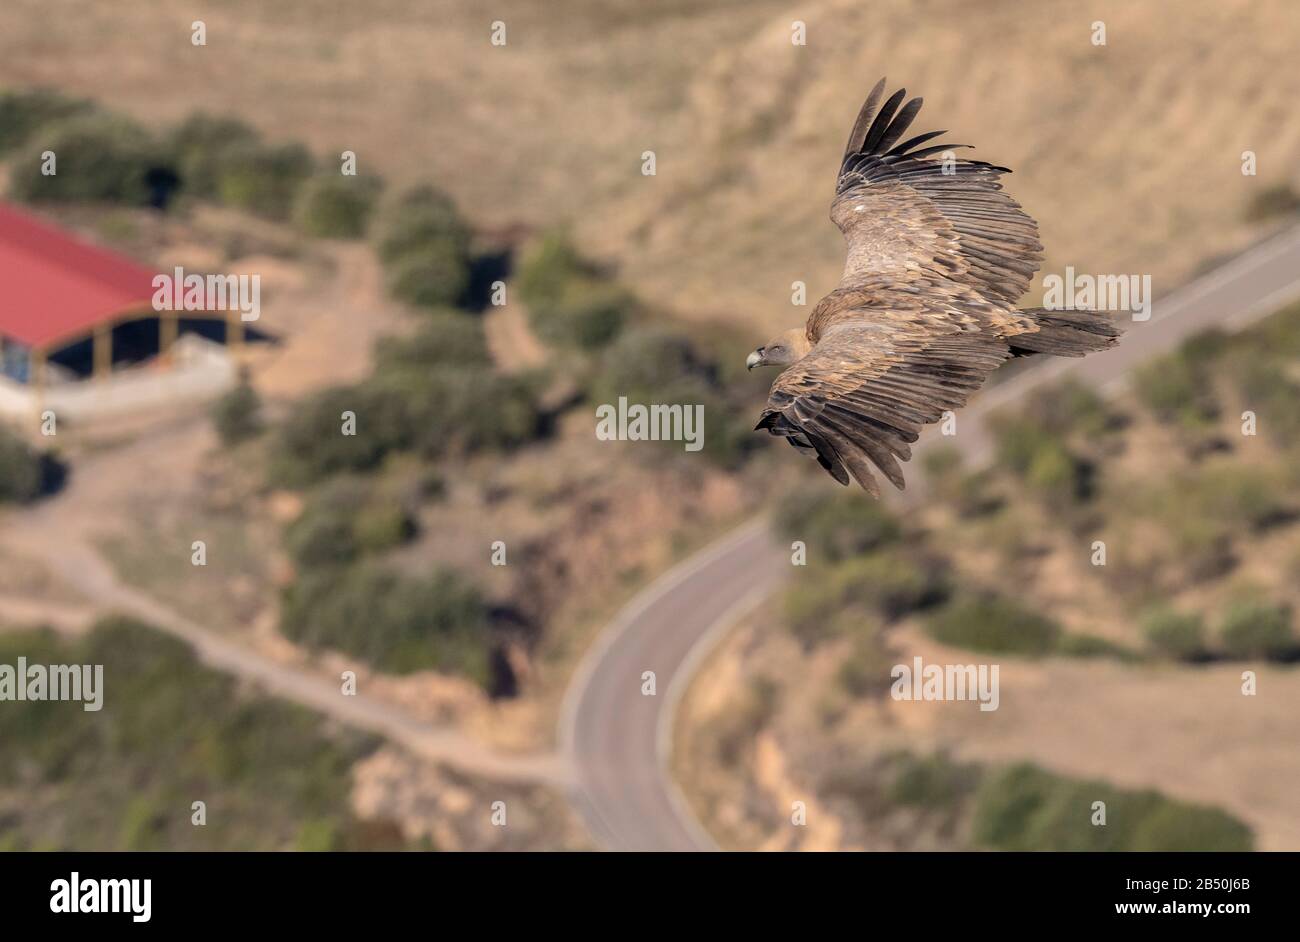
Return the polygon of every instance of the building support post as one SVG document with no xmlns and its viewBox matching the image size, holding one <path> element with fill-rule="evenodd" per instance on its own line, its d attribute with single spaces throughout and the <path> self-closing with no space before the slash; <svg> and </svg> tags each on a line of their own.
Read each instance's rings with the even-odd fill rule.
<svg viewBox="0 0 1300 942">
<path fill-rule="evenodd" d="M 39 425 L 44 409 L 44 398 L 46 371 L 46 352 L 43 348 L 28 350 L 28 381 L 35 391 L 33 402 L 36 421 Z"/>
<path fill-rule="evenodd" d="M 101 381 L 107 378 L 111 372 L 112 358 L 112 324 L 100 324 L 95 327 L 93 338 L 94 379 Z"/>
<path fill-rule="evenodd" d="M 29 352 L 29 381 L 39 394 L 43 394 L 45 386 L 46 370 L 46 353 L 44 349 L 34 349 Z"/>
<path fill-rule="evenodd" d="M 178 335 L 178 318 L 175 312 L 166 311 L 160 314 L 159 325 L 160 357 L 170 364 L 172 359 L 172 350 Z"/>
<path fill-rule="evenodd" d="M 244 332 L 243 323 L 240 310 L 227 311 L 227 345 L 233 358 L 238 359 L 243 350 Z"/>
</svg>

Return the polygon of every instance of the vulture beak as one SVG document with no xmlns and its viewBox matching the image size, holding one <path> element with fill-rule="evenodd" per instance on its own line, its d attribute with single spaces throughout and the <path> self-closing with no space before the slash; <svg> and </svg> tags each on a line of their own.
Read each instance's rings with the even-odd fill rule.
<svg viewBox="0 0 1300 942">
<path fill-rule="evenodd" d="M 752 370 L 756 366 L 761 364 L 763 360 L 763 354 L 764 348 L 761 347 L 754 351 L 747 357 L 746 364 L 748 370 Z"/>
</svg>

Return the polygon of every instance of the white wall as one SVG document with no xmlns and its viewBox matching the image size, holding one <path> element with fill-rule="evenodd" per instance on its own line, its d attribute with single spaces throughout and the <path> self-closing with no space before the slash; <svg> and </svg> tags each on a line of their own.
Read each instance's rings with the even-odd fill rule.
<svg viewBox="0 0 1300 942">
<path fill-rule="evenodd" d="M 0 416 L 23 420 L 34 419 L 38 409 L 54 411 L 59 418 L 74 422 L 145 411 L 159 406 L 214 398 L 234 386 L 238 376 L 237 366 L 224 347 L 193 335 L 183 335 L 173 348 L 174 367 L 169 370 L 151 362 L 117 372 L 105 380 L 86 379 L 52 383 L 46 387 L 42 403 L 38 404 L 35 389 L 0 376 Z"/>
</svg>

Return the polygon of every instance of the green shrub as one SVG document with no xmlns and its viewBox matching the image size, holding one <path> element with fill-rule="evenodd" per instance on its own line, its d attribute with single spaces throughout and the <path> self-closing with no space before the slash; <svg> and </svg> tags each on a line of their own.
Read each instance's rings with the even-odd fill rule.
<svg viewBox="0 0 1300 942">
<path fill-rule="evenodd" d="M 365 471 L 376 467 L 389 453 L 415 450 L 429 457 L 489 450 L 509 450 L 533 440 L 541 431 L 534 384 L 528 376 L 495 374 L 490 368 L 479 325 L 468 316 L 440 314 L 410 337 L 386 337 L 376 346 L 377 372 L 361 384 L 327 390 L 301 403 L 282 426 L 272 462 L 272 478 L 284 486 L 302 486 L 341 471 Z M 356 435 L 346 436 L 341 433 L 343 411 L 356 414 Z"/>
<path fill-rule="evenodd" d="M 1068 632 L 1061 635 L 1055 652 L 1063 656 L 1083 658 L 1113 658 L 1124 661 L 1131 661 L 1137 658 L 1134 652 L 1101 636 L 1082 632 Z"/>
<path fill-rule="evenodd" d="M 85 116 L 94 110 L 94 105 L 89 101 L 70 98 L 57 91 L 45 88 L 0 91 L 0 156 L 28 142 L 36 133 L 75 117 Z M 42 145 L 37 152 L 48 148 Z"/>
<path fill-rule="evenodd" d="M 853 618 L 855 614 L 837 610 L 835 599 L 829 599 L 823 590 L 824 582 L 815 577 L 806 582 L 801 580 L 787 589 L 782 598 L 783 619 L 789 631 L 806 646 L 811 647 L 840 633 L 845 625 Z"/>
<path fill-rule="evenodd" d="M 522 252 L 516 279 L 520 298 L 530 307 L 554 305 L 561 301 L 573 282 L 593 277 L 596 273 L 593 267 L 582 258 L 566 233 L 561 231 L 551 231 L 535 240 Z"/>
<path fill-rule="evenodd" d="M 935 613 L 926 622 L 927 631 L 936 640 L 957 647 L 980 651 L 1038 656 L 1049 653 L 1055 649 L 1060 635 L 1060 627 L 1050 618 L 1026 610 L 1010 600 L 1002 597 L 985 595 L 959 599 Z"/>
<path fill-rule="evenodd" d="M 400 502 L 392 500 L 370 501 L 359 509 L 353 519 L 353 531 L 358 547 L 364 552 L 378 552 L 398 546 L 410 540 L 416 533 L 415 520 L 407 509 Z"/>
<path fill-rule="evenodd" d="M 376 251 L 386 266 L 414 254 L 419 254 L 436 245 L 449 245 L 462 259 L 467 255 L 471 231 L 460 215 L 450 197 L 430 185 L 421 185 L 401 192 L 384 207 L 376 226 Z"/>
<path fill-rule="evenodd" d="M 833 583 L 838 595 L 849 604 L 861 605 L 892 621 L 939 604 L 948 598 L 951 590 L 946 566 L 937 560 L 910 553 L 890 552 L 877 552 L 841 563 L 834 572 Z"/>
<path fill-rule="evenodd" d="M 522 254 L 516 279 L 519 296 L 528 306 L 533 329 L 540 338 L 553 345 L 591 351 L 606 346 L 621 332 L 635 311 L 636 301 L 632 294 L 601 273 L 594 265 L 582 258 L 565 232 L 553 231 L 534 241 Z"/>
<path fill-rule="evenodd" d="M 1150 647 L 1162 655 L 1183 660 L 1195 659 L 1205 652 L 1204 637 L 1204 622 L 1200 615 L 1192 613 L 1182 613 L 1169 609 L 1159 609 L 1147 615 L 1142 622 L 1142 631 Z"/>
<path fill-rule="evenodd" d="M 1074 457 L 1059 442 L 1052 442 L 1036 452 L 1025 475 L 1025 482 L 1035 490 L 1050 497 L 1066 500 L 1080 496 L 1080 466 Z"/>
<path fill-rule="evenodd" d="M 593 403 L 617 405 L 619 397 L 626 397 L 631 404 L 675 404 L 704 407 L 705 429 L 701 454 L 723 467 L 736 467 L 758 442 L 751 432 L 752 418 L 734 402 L 728 400 L 728 391 L 720 387 L 718 366 L 697 348 L 690 338 L 666 325 L 632 327 L 622 332 L 603 352 L 588 384 L 588 397 Z M 676 441 L 663 443 L 657 452 L 662 455 L 682 455 L 682 444 Z"/>
<path fill-rule="evenodd" d="M 996 456 L 998 462 L 1018 476 L 1022 476 L 1028 472 L 1039 449 L 1048 439 L 1047 435 L 1034 423 L 1011 419 L 1001 420 L 994 419 L 993 426 L 996 437 Z"/>
<path fill-rule="evenodd" d="M 1231 602 L 1223 616 L 1219 631 L 1220 643 L 1229 656 L 1239 658 L 1277 658 L 1289 655 L 1296 648 L 1296 639 L 1292 629 L 1291 611 L 1288 607 L 1270 603 L 1246 595 Z"/>
<path fill-rule="evenodd" d="M 1028 416 L 1003 416 L 995 417 L 992 425 L 996 440 L 996 455 L 999 464 L 1021 479 L 1039 495 L 1054 501 L 1066 503 L 1089 497 L 1085 466 L 1067 447 L 1064 428 L 1042 424 L 1038 419 Z"/>
<path fill-rule="evenodd" d="M 416 307 L 433 308 L 456 305 L 461 301 L 469 284 L 468 260 L 463 250 L 450 241 L 443 240 L 425 244 L 387 262 L 385 271 L 386 289 L 393 298 Z"/>
<path fill-rule="evenodd" d="M 286 531 L 286 546 L 290 554 L 301 567 L 316 568 L 346 564 L 356 559 L 360 551 L 354 527 L 354 508 L 340 505 L 332 501 L 313 501 Z"/>
<path fill-rule="evenodd" d="M 428 668 L 461 674 L 483 684 L 487 683 L 489 643 L 487 610 L 477 590 L 449 571 L 436 571 L 429 579 L 417 580 L 367 563 L 341 570 L 321 570 L 308 573 L 286 591 L 280 628 L 289 639 L 315 649 L 336 649 L 356 656 L 380 670 L 400 674 Z"/>
<path fill-rule="evenodd" d="M 1279 217 L 1293 215 L 1300 210 L 1300 196 L 1288 182 L 1279 182 L 1268 185 L 1254 194 L 1247 205 L 1245 216 L 1248 222 L 1260 222 Z"/>
<path fill-rule="evenodd" d="M 979 767 L 954 762 L 943 752 L 921 757 L 908 753 L 900 753 L 892 757 L 892 774 L 885 793 L 888 800 L 895 805 L 912 806 L 933 809 L 945 809 L 955 807 L 968 796 L 979 780 Z"/>
<path fill-rule="evenodd" d="M 789 541 L 802 540 L 808 548 L 811 562 L 817 562 L 821 559 L 837 562 L 892 544 L 900 537 L 900 527 L 895 517 L 878 501 L 856 494 L 831 493 L 801 488 L 793 490 L 782 499 L 776 510 L 775 527 L 783 539 Z"/>
<path fill-rule="evenodd" d="M 206 199 L 216 199 L 219 195 L 219 186 L 222 174 L 245 154 L 260 145 L 260 135 L 253 127 L 235 118 L 214 116 L 196 111 L 169 132 L 166 143 L 180 177 L 183 193 Z"/>
<path fill-rule="evenodd" d="M 48 632 L 0 633 L 0 663 L 13 664 L 21 654 L 33 663 L 102 664 L 105 688 L 102 712 L 86 712 L 76 703 L 6 702 L 0 712 L 0 810 L 6 836 L 22 848 L 88 851 L 159 850 L 180 851 L 287 850 L 306 821 L 329 817 L 346 837 L 357 825 L 349 808 L 353 765 L 378 747 L 376 738 L 326 726 L 319 714 L 250 689 L 236 678 L 201 663 L 187 644 L 131 619 L 114 618 L 98 621 L 90 631 L 71 640 Z M 192 827 L 189 808 L 196 795 L 204 797 L 209 814 L 207 827 Z"/>
<path fill-rule="evenodd" d="M 286 530 L 286 547 L 301 568 L 317 568 L 346 564 L 354 561 L 364 554 L 380 552 L 407 542 L 416 532 L 415 520 L 401 501 L 376 492 L 368 482 L 352 478 L 341 478 L 329 482 L 312 497 L 302 513 Z"/>
<path fill-rule="evenodd" d="M 298 193 L 314 170 L 314 159 L 306 147 L 296 143 L 276 145 L 246 142 L 225 149 L 217 175 L 216 191 L 221 203 L 277 221 L 288 219 Z"/>
<path fill-rule="evenodd" d="M 1137 370 L 1135 377 L 1135 388 L 1140 399 L 1158 420 L 1168 423 L 1175 423 L 1192 432 L 1203 431 L 1217 420 L 1220 410 L 1212 375 L 1199 358 L 1183 350 L 1165 356 L 1152 363 Z"/>
<path fill-rule="evenodd" d="M 262 429 L 260 397 L 248 382 L 243 381 L 216 401 L 213 406 L 211 416 L 219 437 L 224 445 L 233 446 L 256 436 Z"/>
<path fill-rule="evenodd" d="M 1163 799 L 1137 822 L 1125 849 L 1137 852 L 1175 852 L 1248 851 L 1253 849 L 1253 835 L 1248 826 L 1220 809 L 1205 806 L 1191 805 Z"/>
<path fill-rule="evenodd" d="M 43 474 L 41 457 L 23 440 L 0 425 L 0 503 L 28 501 L 38 496 L 41 490 Z"/>
<path fill-rule="evenodd" d="M 847 626 L 874 625 L 878 619 L 893 620 L 943 601 L 950 590 L 945 567 L 934 560 L 892 552 L 879 552 L 845 561 L 830 569 L 807 569 L 785 595 L 784 614 L 789 629 L 808 645 L 838 633 Z"/>
<path fill-rule="evenodd" d="M 453 451 L 473 451 L 512 448 L 533 439 L 539 431 L 539 417 L 532 377 L 494 373 L 480 322 L 470 316 L 438 311 L 410 337 L 386 338 L 376 346 L 376 374 L 368 383 L 390 399 L 404 403 L 407 440 L 427 455 L 434 456 Z"/>
<path fill-rule="evenodd" d="M 385 268 L 387 289 L 393 297 L 419 307 L 435 308 L 460 303 L 469 284 L 469 254 L 470 230 L 448 196 L 432 186 L 422 185 L 402 192 L 386 205 L 374 227 L 376 250 Z"/>
<path fill-rule="evenodd" d="M 305 183 L 297 197 L 294 209 L 294 220 L 301 230 L 314 237 L 354 239 L 365 235 L 382 185 L 381 181 L 373 177 L 350 176 L 339 173 L 327 173 L 313 177 Z"/>
<path fill-rule="evenodd" d="M 976 794 L 970 839 L 976 847 L 1013 851 L 1239 851 L 1252 849 L 1252 836 L 1247 826 L 1216 809 L 1176 802 L 1151 791 L 1122 790 L 1101 782 L 1066 779 L 1027 764 L 1017 764 L 986 775 Z M 1092 824 L 1093 803 L 1099 801 L 1106 803 L 1106 826 Z"/>
<path fill-rule="evenodd" d="M 27 201 L 76 202 L 93 201 L 145 206 L 152 196 L 147 174 L 167 160 L 143 128 L 123 118 L 91 113 L 75 117 L 45 130 L 39 142 L 24 149 L 25 153 L 13 163 L 9 192 L 14 198 Z M 41 153 L 47 150 L 55 153 L 56 174 L 43 175 Z"/>
<path fill-rule="evenodd" d="M 1273 350 L 1261 355 L 1253 351 L 1229 358 L 1229 371 L 1241 398 L 1257 416 L 1259 431 L 1285 446 L 1290 445 L 1300 438 L 1300 418 L 1293 406 L 1300 394 L 1300 386 L 1294 375 L 1293 356 L 1279 356 L 1279 351 Z"/>
<path fill-rule="evenodd" d="M 589 351 L 605 347 L 621 332 L 635 304 L 633 296 L 625 289 L 613 284 L 580 282 L 573 285 L 557 299 L 530 305 L 530 320 L 534 330 L 541 339 L 553 345 L 576 348 Z"/>
<path fill-rule="evenodd" d="M 715 373 L 714 368 L 700 353 L 688 337 L 663 326 L 641 326 L 626 330 L 605 350 L 601 358 L 600 369 L 594 378 L 590 394 L 595 402 L 616 403 L 619 396 L 626 396 L 632 402 L 669 402 L 663 391 L 695 379 L 712 389 Z"/>
<path fill-rule="evenodd" d="M 1066 380 L 1052 386 L 1031 398 L 1023 408 L 1024 415 L 1042 429 L 1059 434 L 1093 439 L 1120 428 L 1121 417 L 1110 410 L 1105 401 L 1091 388 L 1075 380 Z"/>
<path fill-rule="evenodd" d="M 539 429 L 539 416 L 532 387 L 524 377 L 498 374 L 478 369 L 436 371 L 428 375 L 418 400 L 411 403 L 412 419 L 410 434 L 416 447 L 426 456 L 435 457 L 449 453 L 513 449 L 535 438 Z"/>
<path fill-rule="evenodd" d="M 368 384 L 327 389 L 298 404 L 280 427 L 271 465 L 271 477 L 282 486 L 302 486 L 341 471 L 363 471 L 376 467 L 390 451 L 410 446 L 411 415 L 403 397 Z M 355 434 L 343 435 L 345 411 L 355 414 Z"/>
<path fill-rule="evenodd" d="M 448 309 L 431 312 L 409 336 L 391 336 L 382 338 L 375 344 L 376 374 L 422 380 L 434 368 L 491 368 L 491 361 L 481 321 L 472 316 Z"/>
</svg>

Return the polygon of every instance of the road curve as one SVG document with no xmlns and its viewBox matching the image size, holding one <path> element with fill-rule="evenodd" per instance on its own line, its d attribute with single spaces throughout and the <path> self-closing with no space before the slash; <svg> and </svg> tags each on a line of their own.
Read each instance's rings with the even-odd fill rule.
<svg viewBox="0 0 1300 942">
<path fill-rule="evenodd" d="M 756 589 L 783 577 L 788 568 L 786 555 L 772 544 L 764 520 L 746 525 L 668 572 L 628 603 L 582 662 L 562 706 L 559 737 L 561 749 L 579 776 L 570 794 L 596 840 L 610 849 L 679 851 L 715 848 L 711 840 L 690 814 L 667 770 L 664 720 L 683 688 L 680 681 L 699 642 L 715 624 L 723 624 Z M 655 672 L 655 695 L 643 695 L 643 673 Z"/>
<path fill-rule="evenodd" d="M 716 844 L 691 813 L 670 774 L 668 764 L 674 706 L 706 653 L 744 609 L 755 605 L 789 573 L 788 550 L 775 545 L 764 521 L 753 521 L 680 564 L 641 591 L 608 625 L 573 677 L 561 713 L 558 741 L 576 776 L 569 795 L 597 842 L 611 850 L 668 851 L 717 850 Z M 1045 385 L 1070 377 L 1109 396 L 1121 392 L 1128 372 L 1143 361 L 1176 348 L 1190 335 L 1214 326 L 1234 331 L 1300 297 L 1300 227 L 1274 236 L 1155 302 L 1149 321 L 1133 323 L 1118 348 L 1085 359 L 1048 359 L 985 391 L 957 416 L 957 434 L 945 442 L 960 450 L 968 467 L 985 463 L 992 452 L 984 421 L 991 412 Z M 642 695 L 642 673 L 656 672 L 656 696 Z M 919 449 L 938 438 L 931 434 L 918 443 Z"/>
</svg>

